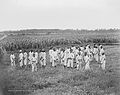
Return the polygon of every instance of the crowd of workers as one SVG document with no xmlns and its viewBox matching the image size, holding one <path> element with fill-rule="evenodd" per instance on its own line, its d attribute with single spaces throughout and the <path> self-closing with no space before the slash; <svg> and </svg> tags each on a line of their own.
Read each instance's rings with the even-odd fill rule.
<svg viewBox="0 0 120 95">
<path fill-rule="evenodd" d="M 47 50 L 46 52 L 43 48 L 43 50 L 39 52 L 36 50 L 34 51 L 32 50 L 28 52 L 20 50 L 19 53 L 19 65 L 22 69 L 23 66 L 27 66 L 30 65 L 32 70 L 32 72 L 37 71 L 38 69 L 38 64 L 42 67 L 46 67 L 47 64 L 51 64 L 52 67 L 56 67 L 58 65 L 62 65 L 66 68 L 76 68 L 78 70 L 90 70 L 91 68 L 90 69 L 90 64 L 92 61 L 96 61 L 96 64 L 100 65 L 98 66 L 100 67 L 104 70 L 105 70 L 106 62 L 106 58 L 104 49 L 102 45 L 99 45 L 95 44 L 91 46 L 88 44 L 89 45 L 81 46 L 72 46 L 63 48 L 53 47 L 49 49 L 48 54 L 48 59 L 47 56 Z M 10 58 L 11 62 L 11 66 L 16 66 L 15 59 L 16 57 L 14 53 L 11 53 Z M 45 60 L 50 60 L 48 61 Z"/>
</svg>

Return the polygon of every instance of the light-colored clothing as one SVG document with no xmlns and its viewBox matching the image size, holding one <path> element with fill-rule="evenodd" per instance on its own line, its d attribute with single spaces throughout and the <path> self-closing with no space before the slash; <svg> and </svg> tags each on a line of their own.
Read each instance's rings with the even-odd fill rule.
<svg viewBox="0 0 120 95">
<path fill-rule="evenodd" d="M 74 55 L 77 56 L 79 52 L 79 50 L 77 49 L 74 51 Z"/>
<path fill-rule="evenodd" d="M 104 48 L 100 49 L 100 54 L 101 56 L 104 52 L 105 53 L 104 49 L 102 49 Z"/>
<path fill-rule="evenodd" d="M 94 57 L 97 62 L 99 61 L 99 53 L 98 48 L 94 48 L 93 51 Z"/>
<path fill-rule="evenodd" d="M 81 67 L 83 60 L 83 59 L 82 55 L 77 55 L 76 58 L 77 70 L 83 68 Z"/>
<path fill-rule="evenodd" d="M 35 57 L 38 64 L 38 52 L 35 52 Z"/>
<path fill-rule="evenodd" d="M 87 54 L 85 57 L 84 55 L 84 60 L 86 65 L 85 66 L 85 70 L 90 70 L 90 65 L 89 56 Z"/>
<path fill-rule="evenodd" d="M 104 71 L 105 70 L 106 60 L 106 56 L 105 55 L 101 55 L 100 57 L 101 67 Z"/>
<path fill-rule="evenodd" d="M 60 53 L 60 62 L 63 66 L 64 64 L 64 58 L 65 54 L 62 50 Z"/>
<path fill-rule="evenodd" d="M 32 72 L 37 71 L 37 64 L 36 66 L 37 62 L 37 61 L 35 57 L 32 57 L 32 65 L 31 63 L 32 68 Z"/>
<path fill-rule="evenodd" d="M 80 48 L 82 52 L 84 49 L 85 48 L 81 46 Z"/>
<path fill-rule="evenodd" d="M 51 49 L 49 51 L 50 63 L 52 63 L 52 59 L 53 61 L 52 56 L 52 55 L 54 51 Z"/>
<path fill-rule="evenodd" d="M 21 68 L 23 65 L 23 55 L 24 57 L 23 53 L 20 53 L 19 56 L 19 62 Z"/>
<path fill-rule="evenodd" d="M 32 64 L 33 52 L 30 51 L 29 54 L 29 58 L 28 56 L 29 62 L 28 64 Z"/>
<path fill-rule="evenodd" d="M 24 65 L 27 65 L 28 58 L 27 57 L 27 52 L 24 52 Z"/>
<path fill-rule="evenodd" d="M 70 53 L 68 54 L 67 63 L 67 67 L 73 67 L 73 65 L 74 53 Z"/>
<path fill-rule="evenodd" d="M 10 55 L 11 65 L 11 66 L 15 66 L 15 56 L 16 55 L 12 54 Z"/>
<path fill-rule="evenodd" d="M 46 66 L 46 52 L 40 52 L 39 54 L 39 58 L 41 59 L 39 59 L 41 66 Z"/>
</svg>

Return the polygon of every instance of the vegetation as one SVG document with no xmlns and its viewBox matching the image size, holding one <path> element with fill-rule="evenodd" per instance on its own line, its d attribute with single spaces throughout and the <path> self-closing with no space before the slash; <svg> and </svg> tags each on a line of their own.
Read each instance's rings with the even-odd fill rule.
<svg viewBox="0 0 120 95">
<path fill-rule="evenodd" d="M 8 51 L 10 51 L 22 49 L 38 49 L 47 48 L 53 46 L 73 44 L 78 44 L 80 45 L 86 43 L 95 43 L 108 44 L 112 44 L 119 43 L 120 39 L 119 32 L 119 30 L 112 29 L 106 30 L 74 30 L 66 29 L 68 30 L 51 29 L 33 29 L 29 30 L 25 30 L 15 31 L 4 32 L 4 34 L 8 35 L 8 37 L 1 41 L 2 46 Z M 3 36 L 3 33 L 2 34 Z"/>
<path fill-rule="evenodd" d="M 75 69 L 68 68 L 64 68 L 60 66 L 58 66 L 55 68 L 51 68 L 48 64 L 46 68 L 37 67 L 39 68 L 37 72 L 33 72 L 32 73 L 30 69 L 26 70 L 23 67 L 23 69 L 16 68 L 18 69 L 11 69 L 10 64 L 9 53 L 7 53 L 4 62 L 4 64 L 8 64 L 8 65 L 4 67 L 0 65 L 0 95 L 2 89 L 3 95 L 120 95 L 120 75 L 119 71 L 120 71 L 119 59 L 120 53 L 119 49 L 119 45 L 108 45 L 110 46 L 105 46 L 106 56 L 106 62 L 107 60 L 106 66 L 106 70 L 104 71 L 100 69 L 99 70 L 99 65 L 94 62 L 90 64 L 92 70 L 83 72 L 82 71 L 78 71 Z M 111 30 L 93 30 L 95 31 L 89 30 L 62 30 L 54 29 L 56 30 L 51 30 L 47 29 L 49 30 L 28 30 L 14 31 L 4 32 L 0 34 L 2 35 L 4 34 L 8 36 L 5 39 L 1 40 L 0 44 L 4 47 L 1 50 L 4 50 L 4 48 L 8 51 L 13 51 L 21 49 L 38 49 L 47 48 L 53 46 L 66 45 L 73 44 L 77 44 L 82 45 L 80 44 L 95 43 L 108 44 L 119 43 L 120 39 L 119 32 L 119 30 L 109 29 Z M 1 51 L 1 56 L 0 58 L 3 59 L 3 52 Z M 16 52 L 15 55 L 17 54 Z"/>
</svg>

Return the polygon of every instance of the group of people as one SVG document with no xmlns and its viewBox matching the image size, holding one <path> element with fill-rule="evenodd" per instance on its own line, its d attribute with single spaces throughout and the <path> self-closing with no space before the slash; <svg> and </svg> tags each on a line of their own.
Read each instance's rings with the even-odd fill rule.
<svg viewBox="0 0 120 95">
<path fill-rule="evenodd" d="M 29 65 L 31 65 L 32 69 L 32 72 L 37 71 L 38 67 L 37 68 L 37 64 L 41 65 L 41 67 L 45 67 L 47 65 L 46 63 L 46 59 L 48 60 L 49 58 L 49 62 L 47 63 L 50 63 L 52 67 L 56 67 L 58 65 L 62 65 L 67 68 L 75 68 L 75 66 L 77 70 L 90 70 L 91 68 L 90 69 L 90 64 L 92 61 L 96 61 L 96 65 L 97 64 L 104 70 L 105 70 L 106 60 L 105 52 L 103 47 L 104 46 L 95 44 L 91 46 L 88 44 L 89 45 L 81 46 L 76 46 L 64 47 L 66 48 L 62 47 L 63 48 L 59 47 L 53 47 L 49 49 L 48 53 L 49 55 L 47 59 L 46 51 L 44 49 L 41 51 L 40 52 L 36 51 L 29 51 L 29 53 L 25 51 L 20 50 L 19 57 L 19 66 L 21 67 Z M 11 66 L 15 66 L 15 56 L 13 52 L 10 56 L 11 64 Z"/>
<path fill-rule="evenodd" d="M 30 50 L 29 52 L 20 50 L 19 53 L 18 59 L 19 65 L 21 68 L 26 67 L 29 65 L 31 65 L 32 69 L 32 72 L 37 71 L 37 65 L 39 62 L 42 67 L 45 66 L 46 66 L 46 54 L 45 50 L 43 50 L 40 52 L 39 53 L 36 49 L 36 51 Z M 15 55 L 13 52 L 10 56 L 11 63 L 12 64 L 10 65 L 15 67 L 16 66 L 15 63 Z"/>
</svg>

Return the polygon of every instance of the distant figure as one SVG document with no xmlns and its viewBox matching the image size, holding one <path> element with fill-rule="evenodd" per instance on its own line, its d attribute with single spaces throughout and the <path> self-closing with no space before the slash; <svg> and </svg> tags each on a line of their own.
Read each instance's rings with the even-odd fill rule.
<svg viewBox="0 0 120 95">
<path fill-rule="evenodd" d="M 82 67 L 83 57 L 81 53 L 79 53 L 76 57 L 77 70 L 80 69 L 81 71 Z"/>
<path fill-rule="evenodd" d="M 53 52 L 53 48 L 50 48 L 49 52 L 50 62 L 51 64 L 53 60 L 52 55 L 54 51 Z"/>
<path fill-rule="evenodd" d="M 26 51 L 24 51 L 24 64 L 26 67 L 28 60 L 28 55 Z"/>
<path fill-rule="evenodd" d="M 52 55 L 52 65 L 54 68 L 57 64 L 55 63 L 57 62 L 59 58 L 58 57 L 57 52 L 55 48 L 53 48 L 53 51 L 51 57 Z"/>
<path fill-rule="evenodd" d="M 104 52 L 105 54 L 105 52 L 102 45 L 100 45 L 99 48 L 99 55 L 102 55 Z"/>
<path fill-rule="evenodd" d="M 37 64 L 36 62 L 37 65 L 38 62 L 38 54 L 39 56 L 38 51 L 35 51 L 35 56 Z"/>
<path fill-rule="evenodd" d="M 64 61 L 65 51 L 63 48 L 60 53 L 60 62 L 63 66 L 64 65 Z"/>
<path fill-rule="evenodd" d="M 29 61 L 28 64 L 32 64 L 32 62 L 33 52 L 32 49 L 29 53 L 29 58 L 28 56 Z"/>
<path fill-rule="evenodd" d="M 95 44 L 93 48 L 93 53 L 94 57 L 97 62 L 99 61 L 99 51 L 97 46 Z"/>
<path fill-rule="evenodd" d="M 64 59 L 64 67 L 66 67 L 68 62 L 68 57 L 70 52 L 70 48 L 65 48 L 64 56 L 63 61 Z"/>
<path fill-rule="evenodd" d="M 20 51 L 19 58 L 19 62 L 21 68 L 23 65 L 23 54 L 21 49 Z"/>
<path fill-rule="evenodd" d="M 73 54 L 72 48 L 68 54 L 67 63 L 67 67 L 69 67 L 73 68 L 73 64 L 74 60 L 73 62 L 74 56 L 74 52 Z"/>
<path fill-rule="evenodd" d="M 46 66 L 46 54 L 45 50 L 41 50 L 43 51 L 39 53 L 39 61 L 42 67 L 45 66 Z"/>
<path fill-rule="evenodd" d="M 106 60 L 105 52 L 104 54 L 103 52 L 100 56 L 100 59 L 101 67 L 104 71 L 105 70 Z"/>
<path fill-rule="evenodd" d="M 12 67 L 15 66 L 15 56 L 13 52 L 12 52 L 10 56 L 11 64 Z"/>
<path fill-rule="evenodd" d="M 85 66 L 85 70 L 90 70 L 90 59 L 88 54 L 86 53 L 85 52 L 84 58 Z"/>
<path fill-rule="evenodd" d="M 35 56 L 35 54 L 33 54 L 32 61 L 32 65 L 31 63 L 32 68 L 32 72 L 37 71 L 37 67 L 36 63 L 37 65 L 37 60 Z"/>
</svg>

